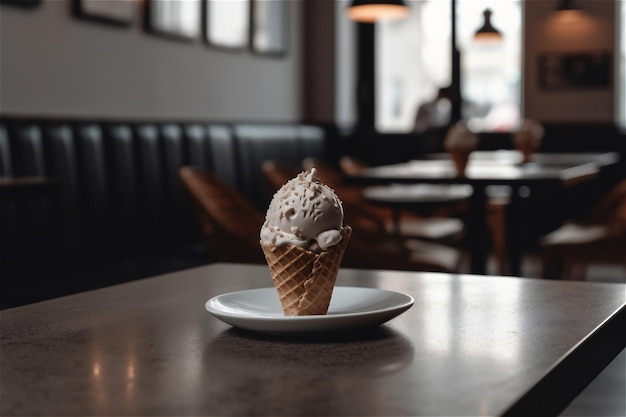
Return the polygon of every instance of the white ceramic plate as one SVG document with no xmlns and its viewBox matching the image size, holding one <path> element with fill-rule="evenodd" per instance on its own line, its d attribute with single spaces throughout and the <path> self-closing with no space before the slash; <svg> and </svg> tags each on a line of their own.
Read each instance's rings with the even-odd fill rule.
<svg viewBox="0 0 626 417">
<path fill-rule="evenodd" d="M 207 301 L 205 307 L 213 316 L 233 326 L 252 331 L 274 334 L 296 334 L 339 331 L 380 325 L 404 312 L 414 304 L 414 299 L 405 294 L 385 290 L 359 287 L 335 287 L 327 315 L 303 316 L 284 316 L 275 287 L 240 291 L 220 295 Z"/>
</svg>

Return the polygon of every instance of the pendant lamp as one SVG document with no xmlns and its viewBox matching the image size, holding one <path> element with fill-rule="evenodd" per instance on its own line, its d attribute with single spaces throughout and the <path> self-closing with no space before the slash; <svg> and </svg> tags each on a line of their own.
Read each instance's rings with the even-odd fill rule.
<svg viewBox="0 0 626 417">
<path fill-rule="evenodd" d="M 353 0 L 350 6 L 347 10 L 348 17 L 352 20 L 364 23 L 374 23 L 379 20 L 384 19 L 393 20 L 407 17 L 409 13 L 409 9 L 403 0 Z"/>
<path fill-rule="evenodd" d="M 502 38 L 502 34 L 492 25 L 491 20 L 492 11 L 490 9 L 486 9 L 483 11 L 484 21 L 483 26 L 477 30 L 477 31 L 474 35 L 474 40 L 481 42 L 485 41 L 489 42 L 500 41 Z"/>
<path fill-rule="evenodd" d="M 559 19 L 565 22 L 570 22 L 575 21 L 581 16 L 582 10 L 577 6 L 573 0 L 560 0 L 555 11 Z"/>
</svg>

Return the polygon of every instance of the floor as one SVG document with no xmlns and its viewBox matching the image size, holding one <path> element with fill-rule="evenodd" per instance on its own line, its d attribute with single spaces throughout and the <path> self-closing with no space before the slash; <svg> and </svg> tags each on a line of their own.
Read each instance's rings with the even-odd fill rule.
<svg viewBox="0 0 626 417">
<path fill-rule="evenodd" d="M 594 416 L 611 417 L 621 417 L 626 416 L 626 351 L 622 351 L 607 367 L 561 414 L 561 416 L 572 417 L 590 417 Z"/>
</svg>

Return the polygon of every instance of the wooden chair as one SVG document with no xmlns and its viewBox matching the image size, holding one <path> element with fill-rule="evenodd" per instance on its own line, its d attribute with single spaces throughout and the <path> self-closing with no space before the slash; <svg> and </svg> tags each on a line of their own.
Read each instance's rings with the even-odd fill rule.
<svg viewBox="0 0 626 417">
<path fill-rule="evenodd" d="M 344 155 L 339 160 L 339 165 L 341 169 L 345 174 L 350 175 L 358 175 L 361 171 L 369 166 L 368 164 L 358 158 L 348 155 Z"/>
<path fill-rule="evenodd" d="M 343 155 L 339 160 L 339 166 L 343 172 L 347 175 L 356 175 L 369 166 L 368 164 L 360 159 L 353 156 L 347 155 Z"/>
<path fill-rule="evenodd" d="M 541 239 L 541 244 L 544 278 L 569 279 L 584 279 L 587 267 L 592 263 L 598 262 L 619 263 L 626 269 L 626 178 L 612 188 L 607 195 L 603 197 L 587 217 L 581 220 L 568 222 L 556 230 L 548 234 Z"/>
<path fill-rule="evenodd" d="M 223 262 L 266 263 L 259 242 L 259 234 L 263 221 L 263 217 L 240 193 L 214 174 L 195 167 L 182 167 L 179 172 L 180 179 L 191 196 L 196 217 L 201 227 L 207 248 L 213 262 Z"/>
<path fill-rule="evenodd" d="M 265 160 L 262 164 L 262 171 L 268 183 L 270 192 L 273 194 L 288 181 L 296 176 L 298 173 L 296 169 L 290 165 L 276 160 Z"/>
</svg>

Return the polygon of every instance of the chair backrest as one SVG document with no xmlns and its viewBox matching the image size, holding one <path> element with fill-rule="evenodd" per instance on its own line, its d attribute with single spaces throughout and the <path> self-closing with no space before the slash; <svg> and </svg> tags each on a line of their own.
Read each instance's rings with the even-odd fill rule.
<svg viewBox="0 0 626 417">
<path fill-rule="evenodd" d="M 368 167 L 368 164 L 361 160 L 355 157 L 351 156 L 342 156 L 339 161 L 339 165 L 342 171 L 347 175 L 356 175 L 360 173 L 364 169 Z"/>
<path fill-rule="evenodd" d="M 262 163 L 262 171 L 270 187 L 270 192 L 273 194 L 287 182 L 296 176 L 299 173 L 292 166 L 282 162 L 274 160 L 267 160 Z"/>
<path fill-rule="evenodd" d="M 626 228 L 626 178 L 616 185 L 601 199 L 592 212 L 589 220 L 593 222 L 610 223 L 620 227 L 623 229 Z"/>
<path fill-rule="evenodd" d="M 341 172 L 319 159 L 315 158 L 306 158 L 303 162 L 303 168 L 308 171 L 315 167 L 317 171 L 317 176 L 321 182 L 332 188 L 343 203 L 345 223 L 353 226 L 353 235 L 358 236 L 361 232 L 377 234 L 385 233 L 385 219 L 389 218 L 390 212 L 366 202 L 362 197 L 362 187 L 345 185 L 343 176 Z"/>
<path fill-rule="evenodd" d="M 211 253 L 217 261 L 264 262 L 263 254 L 259 244 L 259 234 L 263 221 L 263 216 L 236 190 L 216 175 L 196 167 L 182 167 L 179 173 L 181 180 L 191 197 L 208 246 Z"/>
<path fill-rule="evenodd" d="M 319 159 L 315 158 L 307 158 L 302 161 L 303 168 L 308 171 L 315 167 L 317 171 L 317 176 L 320 180 L 323 183 L 334 189 L 336 193 L 344 202 L 355 203 L 364 203 L 361 194 L 363 187 L 346 185 L 344 179 L 342 172 Z"/>
<path fill-rule="evenodd" d="M 329 165 L 324 161 L 320 159 L 310 157 L 306 158 L 302 161 L 302 165 L 305 170 L 309 171 L 313 168 L 316 168 L 318 178 L 324 183 L 329 186 L 334 188 L 335 186 L 343 187 L 343 175 L 337 170 Z"/>
</svg>

